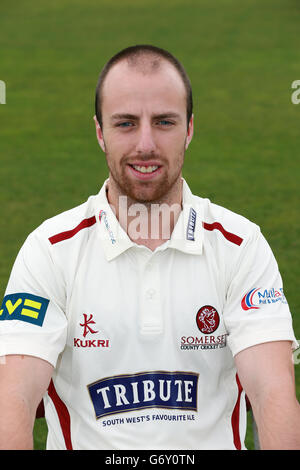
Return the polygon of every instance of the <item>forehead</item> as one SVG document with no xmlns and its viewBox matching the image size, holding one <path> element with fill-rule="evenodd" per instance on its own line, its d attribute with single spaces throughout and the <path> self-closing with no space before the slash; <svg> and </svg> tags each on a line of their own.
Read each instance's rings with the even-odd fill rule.
<svg viewBox="0 0 300 470">
<path fill-rule="evenodd" d="M 128 107 L 124 111 L 134 111 L 134 108 L 160 108 L 160 111 L 164 111 L 166 106 L 174 108 L 178 111 L 186 112 L 186 90 L 182 78 L 177 70 L 173 65 L 163 59 L 158 62 L 156 61 L 153 66 L 145 61 L 133 65 L 124 60 L 114 65 L 109 71 L 104 81 L 102 91 L 102 113 L 108 112 L 109 113 L 119 111 L 119 107 Z"/>
</svg>

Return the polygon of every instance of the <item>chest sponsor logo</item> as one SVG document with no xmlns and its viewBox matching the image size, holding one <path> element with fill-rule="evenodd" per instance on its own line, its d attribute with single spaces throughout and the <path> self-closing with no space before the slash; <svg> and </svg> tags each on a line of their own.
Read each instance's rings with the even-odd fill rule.
<svg viewBox="0 0 300 470">
<path fill-rule="evenodd" d="M 44 321 L 45 315 L 49 304 L 49 300 L 45 298 L 27 293 L 14 293 L 4 297 L 0 310 L 0 320 L 18 320 L 30 323 L 38 326 L 42 326 Z"/>
<path fill-rule="evenodd" d="M 102 379 L 87 386 L 97 419 L 114 414 L 149 408 L 156 408 L 175 409 L 197 411 L 197 396 L 198 374 L 191 372 L 150 371 L 146 372 L 127 375 L 120 375 Z"/>
<path fill-rule="evenodd" d="M 253 288 L 244 295 L 241 301 L 241 305 L 244 311 L 255 309 L 259 309 L 263 306 L 272 304 L 280 302 L 286 304 L 287 302 L 282 288 L 277 289 L 273 288 L 269 289 L 257 288 Z"/>
<path fill-rule="evenodd" d="M 96 324 L 93 318 L 93 314 L 88 315 L 84 313 L 83 316 L 83 321 L 79 325 L 83 328 L 82 333 L 83 338 L 79 337 L 73 337 L 73 346 L 76 348 L 109 348 L 110 344 L 109 339 L 102 339 L 96 338 L 89 339 L 85 337 L 89 334 L 94 335 L 100 333 L 100 331 L 95 329 L 94 325 Z"/>
</svg>

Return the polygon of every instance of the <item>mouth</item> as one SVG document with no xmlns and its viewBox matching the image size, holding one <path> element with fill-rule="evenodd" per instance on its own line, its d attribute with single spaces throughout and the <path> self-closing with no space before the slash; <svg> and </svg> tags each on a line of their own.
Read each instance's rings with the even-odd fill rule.
<svg viewBox="0 0 300 470">
<path fill-rule="evenodd" d="M 161 171 L 162 166 L 161 165 L 145 163 L 143 165 L 135 164 L 129 164 L 128 166 L 130 169 L 132 174 L 141 180 L 147 180 L 153 178 L 158 175 Z"/>
<path fill-rule="evenodd" d="M 151 166 L 147 166 L 131 165 L 135 170 L 141 173 L 146 174 L 152 173 L 158 169 L 158 166 L 156 165 Z"/>
</svg>

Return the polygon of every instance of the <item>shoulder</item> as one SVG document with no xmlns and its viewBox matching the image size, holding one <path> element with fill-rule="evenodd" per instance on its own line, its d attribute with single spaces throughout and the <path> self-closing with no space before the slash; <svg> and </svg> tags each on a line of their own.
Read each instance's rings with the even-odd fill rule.
<svg viewBox="0 0 300 470">
<path fill-rule="evenodd" d="M 95 207 L 95 195 L 88 198 L 85 202 L 75 207 L 58 214 L 42 222 L 28 237 L 49 248 L 64 245 L 65 249 L 71 243 L 62 243 L 77 239 L 81 239 L 90 233 L 86 229 L 92 227 L 96 224 Z"/>
<path fill-rule="evenodd" d="M 247 245 L 251 240 L 255 240 L 260 234 L 260 227 L 255 223 L 244 216 L 224 207 L 214 203 L 209 200 L 194 196 L 202 210 L 202 216 L 204 232 L 204 238 L 208 240 L 212 243 L 217 243 L 217 242 L 234 249 L 238 247 L 241 249 Z"/>
</svg>

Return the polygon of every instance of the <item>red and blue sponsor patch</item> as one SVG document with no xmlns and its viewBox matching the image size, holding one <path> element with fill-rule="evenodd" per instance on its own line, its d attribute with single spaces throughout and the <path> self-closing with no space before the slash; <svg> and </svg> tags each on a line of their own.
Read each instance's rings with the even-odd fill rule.
<svg viewBox="0 0 300 470">
<path fill-rule="evenodd" d="M 245 311 L 253 309 L 258 310 L 264 305 L 273 304 L 278 302 L 287 303 L 284 293 L 282 288 L 277 289 L 273 288 L 269 289 L 257 288 L 253 288 L 244 295 L 241 302 L 241 306 Z"/>
</svg>

